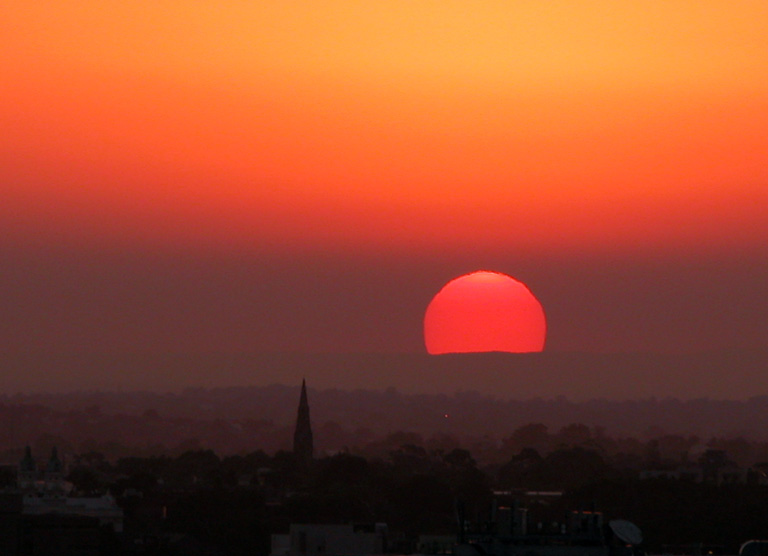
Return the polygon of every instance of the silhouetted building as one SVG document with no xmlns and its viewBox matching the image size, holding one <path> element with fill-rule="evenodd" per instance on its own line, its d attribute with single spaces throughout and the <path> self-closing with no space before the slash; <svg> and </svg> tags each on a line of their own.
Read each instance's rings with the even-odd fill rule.
<svg viewBox="0 0 768 556">
<path fill-rule="evenodd" d="M 64 467 L 63 463 L 58 456 L 58 449 L 54 446 L 45 470 L 45 474 L 46 480 L 53 481 L 58 481 L 63 480 Z"/>
<path fill-rule="evenodd" d="M 24 456 L 17 468 L 17 489 L 22 501 L 22 517 L 26 519 L 51 514 L 62 516 L 78 516 L 96 519 L 98 526 L 109 526 L 116 532 L 121 532 L 123 528 L 123 511 L 109 493 L 98 497 L 72 497 L 72 484 L 65 481 L 65 465 L 59 457 L 57 448 L 53 448 L 50 457 L 45 465 L 38 466 L 32 455 L 30 447 L 26 447 Z M 57 532 L 62 523 L 87 523 L 81 520 L 47 521 L 43 519 L 34 522 L 51 525 Z"/>
<path fill-rule="evenodd" d="M 271 556 L 338 556 L 359 555 L 363 556 L 383 554 L 387 546 L 387 539 L 388 529 L 385 523 L 377 523 L 369 526 L 346 524 L 291 524 L 289 534 L 285 535 L 272 534 Z"/>
<path fill-rule="evenodd" d="M 294 435 L 293 453 L 303 461 L 307 463 L 312 460 L 314 451 L 313 446 L 313 437 L 311 427 L 307 394 L 305 380 L 303 380 L 296 424 Z"/>
<path fill-rule="evenodd" d="M 453 552 L 454 556 L 638 556 L 637 548 L 643 541 L 643 535 L 639 528 L 626 520 L 612 520 L 605 524 L 602 512 L 575 510 L 563 515 L 562 508 L 546 505 L 535 505 L 530 508 L 521 507 L 521 500 L 513 497 L 508 493 L 501 493 L 492 504 L 490 520 L 473 522 L 465 521 L 463 511 L 459 512 L 459 540 Z M 536 493 L 536 497 L 545 493 Z"/>
<path fill-rule="evenodd" d="M 23 459 L 19 463 L 17 474 L 17 485 L 21 492 L 26 495 L 45 496 L 49 498 L 63 498 L 68 493 L 68 487 L 64 479 L 64 463 L 59 459 L 57 447 L 53 448 L 49 459 L 45 465 L 38 466 L 32 455 L 30 447 L 26 446 Z"/>
<path fill-rule="evenodd" d="M 36 462 L 32 456 L 30 446 L 26 446 L 25 450 L 25 454 L 22 460 L 19 462 L 17 483 L 21 489 L 22 488 L 29 484 L 33 484 L 38 479 Z"/>
</svg>

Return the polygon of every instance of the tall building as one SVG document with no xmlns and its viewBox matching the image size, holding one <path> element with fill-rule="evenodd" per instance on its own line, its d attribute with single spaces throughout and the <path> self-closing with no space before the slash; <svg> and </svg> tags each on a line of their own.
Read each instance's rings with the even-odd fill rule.
<svg viewBox="0 0 768 556">
<path fill-rule="evenodd" d="M 46 464 L 38 466 L 31 452 L 31 448 L 26 446 L 24 456 L 17 467 L 17 486 L 24 494 L 50 497 L 58 497 L 63 498 L 71 488 L 64 479 L 64 465 L 59 457 L 57 448 L 53 447 L 50 458 Z"/>
<path fill-rule="evenodd" d="M 17 494 L 20 498 L 21 504 L 20 519 L 26 519 L 32 529 L 39 528 L 48 532 L 39 534 L 52 535 L 63 527 L 67 530 L 85 527 L 89 536 L 93 532 L 98 542 L 98 525 L 110 525 L 115 532 L 123 532 L 123 511 L 109 493 L 96 497 L 74 496 L 73 485 L 65 480 L 65 466 L 58 454 L 57 447 L 53 448 L 50 457 L 45 465 L 38 465 L 32 455 L 31 450 L 28 445 L 17 469 Z M 87 520 L 76 520 L 84 517 L 95 521 L 95 527 Z M 0 522 L 4 510 L 0 507 Z M 57 521 L 51 514 L 62 519 Z M 0 497 L 0 506 L 4 502 Z M 0 554 L 6 554 L 0 549 Z"/>
<path fill-rule="evenodd" d="M 297 456 L 303 461 L 307 463 L 311 461 L 313 457 L 313 437 L 311 427 L 307 394 L 305 380 L 303 380 L 296 424 L 294 435 L 293 452 Z"/>
</svg>

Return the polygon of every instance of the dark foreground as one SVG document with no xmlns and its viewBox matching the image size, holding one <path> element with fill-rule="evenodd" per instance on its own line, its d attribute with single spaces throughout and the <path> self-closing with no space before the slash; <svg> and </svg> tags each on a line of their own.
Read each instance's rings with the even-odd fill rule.
<svg viewBox="0 0 768 556">
<path fill-rule="evenodd" d="M 415 553 L 425 535 L 457 535 L 459 517 L 477 530 L 490 522 L 494 500 L 503 496 L 528 509 L 531 526 L 565 522 L 573 511 L 601 512 L 607 519 L 627 519 L 639 525 L 644 534 L 643 550 L 650 553 L 694 553 L 735 554 L 743 540 L 768 537 L 768 490 L 759 466 L 734 472 L 724 452 L 711 450 L 686 466 L 654 470 L 642 469 L 652 464 L 653 453 L 643 462 L 617 455 L 608 458 L 585 446 L 562 447 L 545 454 L 526 447 L 502 465 L 479 467 L 468 450 L 432 450 L 406 443 L 382 458 L 367 458 L 347 452 L 306 462 L 287 451 L 270 455 L 260 451 L 221 458 L 209 450 L 189 451 L 175 457 L 129 457 L 110 462 L 98 453 L 73 455 L 62 479 L 69 491 L 62 496 L 91 498 L 110 494 L 124 514 L 122 532 L 96 518 L 83 519 L 24 515 L 18 469 L 5 467 L 0 522 L 4 554 L 270 554 L 271 534 L 286 534 L 291 524 L 387 524 L 386 552 Z M 27 496 L 51 496 L 50 492 L 31 493 L 27 484 Z"/>
</svg>

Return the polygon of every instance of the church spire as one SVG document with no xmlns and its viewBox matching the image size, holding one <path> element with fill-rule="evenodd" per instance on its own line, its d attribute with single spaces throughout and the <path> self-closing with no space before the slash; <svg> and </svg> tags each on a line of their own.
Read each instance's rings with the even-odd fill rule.
<svg viewBox="0 0 768 556">
<path fill-rule="evenodd" d="M 294 436 L 293 450 L 295 455 L 305 462 L 311 461 L 313 457 L 313 438 L 310 420 L 308 400 L 305 380 L 302 380 L 302 386 L 295 431 Z"/>
</svg>

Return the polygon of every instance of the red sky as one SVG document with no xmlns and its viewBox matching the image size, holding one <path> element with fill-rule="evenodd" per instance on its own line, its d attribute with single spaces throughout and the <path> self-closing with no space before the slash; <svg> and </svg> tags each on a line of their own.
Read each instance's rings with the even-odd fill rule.
<svg viewBox="0 0 768 556">
<path fill-rule="evenodd" d="M 485 267 L 523 280 L 542 302 L 548 317 L 548 349 L 591 351 L 692 351 L 714 348 L 765 347 L 768 334 L 768 163 L 768 6 L 764 1 L 576 2 L 218 2 L 154 1 L 7 2 L 0 20 L 0 252 L 6 262 L 0 286 L 6 318 L 0 328 L 3 350 L 235 350 L 420 351 L 422 315 L 432 296 L 451 278 Z"/>
</svg>

